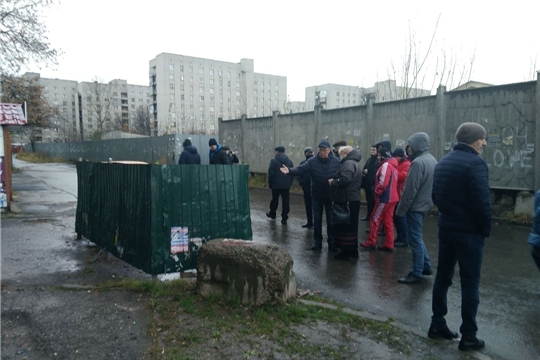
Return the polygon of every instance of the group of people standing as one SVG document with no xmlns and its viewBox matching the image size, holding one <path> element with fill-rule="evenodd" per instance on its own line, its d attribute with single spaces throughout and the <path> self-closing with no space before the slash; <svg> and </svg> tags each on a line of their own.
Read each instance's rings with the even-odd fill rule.
<svg viewBox="0 0 540 360">
<path fill-rule="evenodd" d="M 220 145 L 215 138 L 209 139 L 209 164 L 232 164 L 239 163 L 239 159 L 236 154 L 229 147 Z M 192 143 L 191 139 L 187 137 L 182 144 L 183 150 L 180 155 L 178 164 L 183 165 L 188 165 L 192 164 L 197 165 L 201 165 L 201 159 L 197 148 Z"/>
<path fill-rule="evenodd" d="M 456 263 L 460 266 L 462 301 L 462 317 L 460 350 L 478 350 L 484 347 L 484 342 L 476 337 L 477 330 L 476 317 L 479 301 L 479 286 L 484 240 L 491 232 L 491 207 L 487 165 L 480 155 L 486 143 L 486 130 L 478 123 L 463 123 L 456 131 L 456 146 L 439 162 L 429 153 L 430 141 L 428 134 L 419 132 L 409 136 L 407 149 L 397 148 L 392 153 L 390 142 L 386 141 L 371 146 L 370 155 L 364 166 L 360 168 L 361 154 L 343 141 L 334 144 L 335 155 L 328 141 L 320 141 L 316 156 L 312 148 L 306 148 L 304 152 L 306 159 L 295 168 L 282 146 L 275 148 L 276 154 L 269 167 L 269 184 L 272 191 L 269 218 L 275 219 L 278 206 L 278 197 L 282 197 L 282 225 L 287 223 L 289 209 L 289 192 L 293 176 L 297 176 L 304 192 L 307 222 L 303 227 L 314 229 L 313 243 L 309 250 L 320 251 L 323 245 L 322 218 L 324 209 L 326 216 L 328 252 L 342 251 L 333 258 L 343 260 L 359 257 L 359 249 L 393 252 L 395 247 L 410 247 L 412 256 L 412 266 L 406 275 L 398 279 L 398 283 L 413 284 L 422 282 L 424 277 L 433 274 L 431 261 L 423 239 L 423 222 L 427 213 L 436 205 L 438 209 L 439 243 L 438 266 L 433 288 L 432 308 L 433 314 L 428 336 L 432 338 L 454 339 L 459 336 L 446 326 L 447 292 L 451 285 Z M 349 203 L 350 221 L 345 224 L 332 224 L 332 203 L 337 204 Z M 358 239 L 359 220 L 370 221 L 368 238 L 359 244 Z M 365 191 L 367 206 L 366 217 L 359 219 L 361 188 Z M 532 236 L 534 259 L 540 259 L 540 236 Z M 378 236 L 384 234 L 384 244 L 377 246 Z M 393 238 L 395 226 L 398 238 Z M 540 192 L 537 200 L 540 208 Z"/>
</svg>

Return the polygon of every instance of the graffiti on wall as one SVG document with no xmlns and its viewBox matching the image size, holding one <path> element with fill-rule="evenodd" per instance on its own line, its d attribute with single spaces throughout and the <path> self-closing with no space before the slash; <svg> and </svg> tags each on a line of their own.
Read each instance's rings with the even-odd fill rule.
<svg viewBox="0 0 540 360">
<path fill-rule="evenodd" d="M 516 167 L 530 170 L 533 166 L 531 153 L 534 154 L 534 143 L 529 141 L 528 128 L 526 124 L 521 127 L 517 126 L 503 127 L 502 129 L 488 130 L 487 143 L 490 148 L 494 148 L 494 151 L 490 151 L 491 155 L 486 160 L 491 167 L 514 169 Z"/>
</svg>

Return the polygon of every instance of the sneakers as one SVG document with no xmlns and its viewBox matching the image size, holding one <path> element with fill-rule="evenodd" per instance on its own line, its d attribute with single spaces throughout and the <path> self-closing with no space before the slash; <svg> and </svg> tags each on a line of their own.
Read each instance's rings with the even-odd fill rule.
<svg viewBox="0 0 540 360">
<path fill-rule="evenodd" d="M 284 220 L 281 220 L 281 224 L 286 225 L 287 224 L 287 220 L 286 219 L 282 219 Z"/>
<path fill-rule="evenodd" d="M 266 216 L 271 219 L 274 220 L 276 219 L 276 215 L 271 215 L 271 213 L 269 212 L 265 214 L 267 215 Z"/>
<path fill-rule="evenodd" d="M 446 324 L 438 326 L 433 324 L 431 324 L 431 325 L 428 332 L 428 337 L 432 339 L 445 339 L 450 340 L 458 338 L 458 336 L 457 332 L 454 332 L 450 330 Z"/>
<path fill-rule="evenodd" d="M 311 223 L 307 223 L 301 226 L 303 228 L 313 228 L 313 224 Z"/>
<path fill-rule="evenodd" d="M 351 253 L 347 251 L 343 251 L 333 257 L 334 259 L 339 260 L 349 260 L 351 256 Z"/>
<path fill-rule="evenodd" d="M 485 347 L 485 343 L 483 340 L 479 339 L 475 336 L 476 337 L 468 338 L 462 338 L 458 346 L 459 350 L 464 351 L 475 350 L 479 350 Z"/>
<path fill-rule="evenodd" d="M 394 247 L 407 247 L 408 245 L 409 244 L 403 241 L 399 240 L 394 242 Z"/>
<path fill-rule="evenodd" d="M 422 273 L 422 275 L 426 275 L 428 276 L 433 274 L 433 272 L 431 268 L 427 269 L 424 269 Z"/>
<path fill-rule="evenodd" d="M 377 246 L 377 248 L 379 251 L 390 252 L 394 252 L 394 250 L 395 249 L 384 246 Z"/>
<path fill-rule="evenodd" d="M 423 279 L 423 278 L 416 275 L 412 273 L 410 273 L 405 277 L 399 278 L 398 281 L 399 283 L 408 284 L 412 284 L 421 283 Z"/>
</svg>

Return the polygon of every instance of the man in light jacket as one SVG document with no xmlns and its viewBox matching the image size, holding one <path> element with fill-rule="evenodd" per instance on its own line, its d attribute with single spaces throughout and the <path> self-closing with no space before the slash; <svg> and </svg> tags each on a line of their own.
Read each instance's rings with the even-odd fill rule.
<svg viewBox="0 0 540 360">
<path fill-rule="evenodd" d="M 404 277 L 398 279 L 398 282 L 408 284 L 420 283 L 423 279 L 423 275 L 432 275 L 431 263 L 427 249 L 423 240 L 423 222 L 426 215 L 433 205 L 432 196 L 433 177 L 434 171 L 437 161 L 429 152 L 430 140 L 428 134 L 421 132 L 413 134 L 407 141 L 412 150 L 412 160 L 405 183 L 403 192 L 396 212 L 396 216 L 406 216 L 409 246 L 412 253 L 412 267 L 409 273 Z"/>
</svg>

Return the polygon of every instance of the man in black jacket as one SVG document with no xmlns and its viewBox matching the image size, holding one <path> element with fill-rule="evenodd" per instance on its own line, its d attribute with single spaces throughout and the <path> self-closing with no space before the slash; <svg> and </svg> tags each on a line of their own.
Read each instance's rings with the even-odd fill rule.
<svg viewBox="0 0 540 360">
<path fill-rule="evenodd" d="M 377 158 L 377 149 L 376 145 L 372 145 L 370 149 L 370 158 L 366 162 L 363 168 L 363 176 L 362 187 L 364 188 L 367 204 L 367 212 L 366 217 L 362 218 L 361 221 L 370 221 L 371 215 L 375 204 L 374 195 L 375 177 L 379 164 Z"/>
<path fill-rule="evenodd" d="M 285 149 L 282 145 L 275 148 L 275 157 L 270 162 L 268 170 L 268 179 L 269 187 L 272 191 L 272 199 L 270 203 L 270 212 L 266 213 L 266 216 L 272 219 L 276 219 L 276 213 L 280 195 L 282 200 L 282 211 L 281 218 L 282 216 L 281 224 L 287 224 L 288 214 L 290 210 L 289 201 L 289 193 L 292 183 L 292 178 L 282 173 L 279 169 L 283 166 L 292 167 L 293 165 L 292 161 L 285 155 Z"/>
<path fill-rule="evenodd" d="M 314 224 L 314 243 L 310 250 L 322 250 L 322 223 L 323 209 L 326 215 L 328 251 L 337 251 L 334 245 L 333 228 L 331 215 L 332 211 L 330 196 L 330 187 L 328 180 L 334 178 L 340 166 L 340 161 L 331 154 L 330 142 L 324 140 L 319 143 L 318 150 L 318 154 L 296 168 L 281 167 L 281 171 L 285 174 L 296 176 L 306 173 L 310 173 L 312 184 L 312 197 Z"/>
<path fill-rule="evenodd" d="M 437 272 L 433 287 L 432 308 L 433 314 L 428 336 L 432 338 L 454 339 L 459 335 L 447 327 L 445 317 L 448 311 L 447 300 L 447 292 L 452 283 L 455 265 L 459 263 L 459 272 L 461 280 L 461 309 L 462 323 L 460 329 L 462 336 L 459 346 L 460 350 L 479 350 L 485 346 L 484 341 L 476 338 L 477 328 L 476 318 L 479 302 L 479 286 L 484 244 L 484 239 L 490 235 L 492 210 L 491 206 L 487 164 L 480 156 L 486 143 L 486 130 L 480 124 L 467 122 L 461 125 L 456 132 L 457 145 L 435 166 L 432 198 L 439 211 L 439 251 Z"/>
<path fill-rule="evenodd" d="M 191 140 L 188 138 L 189 139 L 185 139 L 182 145 L 184 149 L 181 154 L 179 160 L 179 164 L 181 165 L 185 164 L 186 165 L 191 164 L 200 165 L 201 161 L 200 156 L 198 153 L 197 149 L 194 145 L 193 147 Z"/>
<path fill-rule="evenodd" d="M 210 164 L 230 164 L 229 157 L 226 152 L 222 147 L 221 144 L 219 144 L 215 138 L 211 138 L 209 141 L 210 152 L 209 153 L 209 160 Z"/>
<path fill-rule="evenodd" d="M 304 173 L 298 176 L 299 184 L 302 188 L 304 196 L 304 202 L 306 211 L 307 223 L 301 226 L 304 228 L 313 228 L 313 210 L 312 206 L 311 183 L 311 177 L 309 173 Z M 314 156 L 314 150 L 310 147 L 306 147 L 304 150 L 305 160 L 301 161 L 299 165 L 302 165 Z"/>
</svg>

